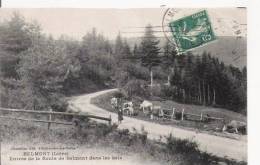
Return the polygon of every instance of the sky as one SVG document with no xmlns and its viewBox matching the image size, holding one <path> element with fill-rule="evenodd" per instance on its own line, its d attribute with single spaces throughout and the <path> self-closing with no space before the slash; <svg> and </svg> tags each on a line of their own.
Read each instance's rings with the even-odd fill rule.
<svg viewBox="0 0 260 165">
<path fill-rule="evenodd" d="M 80 9 L 76 8 L 66 9 L 54 9 L 56 8 L 48 9 L 35 8 L 33 9 L 0 9 L 0 21 L 11 18 L 12 12 L 17 11 L 24 16 L 28 22 L 35 20 L 41 25 L 44 33 L 53 35 L 56 38 L 63 34 L 76 39 L 80 39 L 95 26 L 98 32 L 102 33 L 109 39 L 113 39 L 118 35 L 119 31 L 123 37 L 140 37 L 143 35 L 144 27 L 149 23 L 154 26 L 161 26 L 166 8 L 126 9 Z M 219 36 L 232 36 L 237 35 L 236 31 L 240 30 L 238 35 L 246 36 L 246 31 L 247 14 L 246 9 L 232 8 L 210 8 L 207 9 L 215 34 Z M 196 12 L 196 10 L 203 10 L 201 9 L 180 9 L 180 16 L 184 16 L 188 13 Z M 162 31 L 162 27 L 156 27 L 154 30 Z M 156 34 L 162 36 L 162 32 Z"/>
</svg>

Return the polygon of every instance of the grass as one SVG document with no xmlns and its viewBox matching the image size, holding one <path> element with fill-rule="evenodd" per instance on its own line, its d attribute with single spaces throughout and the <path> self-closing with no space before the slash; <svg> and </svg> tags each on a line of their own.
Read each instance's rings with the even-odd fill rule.
<svg viewBox="0 0 260 165">
<path fill-rule="evenodd" d="M 226 123 L 232 120 L 236 120 L 246 122 L 247 120 L 246 116 L 245 116 L 241 114 L 224 109 L 220 108 L 209 107 L 196 105 L 184 104 L 183 104 L 168 100 L 164 100 L 166 101 L 151 101 L 155 104 L 153 105 L 158 105 L 162 107 L 163 108 L 171 109 L 174 107 L 179 113 L 184 108 L 186 113 L 191 113 L 200 115 L 201 113 L 205 114 L 209 114 L 211 116 L 220 118 L 224 118 Z M 171 121 L 167 120 L 164 121 L 160 120 L 151 120 L 150 121 L 149 116 L 144 115 L 140 110 L 138 115 L 133 117 L 143 120 L 155 122 L 162 124 L 177 126 L 187 129 L 193 129 L 210 132 L 213 133 L 212 131 L 221 131 L 224 123 L 220 121 L 213 121 L 206 123 L 196 121 L 188 120 L 178 121 L 180 120 L 175 120 Z M 91 102 L 97 106 L 112 112 L 115 112 L 110 103 L 110 99 L 112 98 L 115 93 L 116 92 L 110 92 L 92 99 Z M 134 101 L 134 109 L 138 109 L 139 107 L 136 103 L 135 99 L 133 99 Z M 222 136 L 227 136 L 233 138 L 231 135 L 224 135 Z M 140 100 L 139 98 L 139 103 L 137 104 L 140 104 Z"/>
<path fill-rule="evenodd" d="M 141 132 L 134 131 L 132 134 L 128 129 L 118 130 L 116 125 L 109 126 L 109 125 L 97 123 L 93 121 L 87 121 L 80 131 L 70 126 L 57 125 L 52 127 L 48 132 L 46 126 L 47 125 L 24 122 L 5 120 L 0 120 L 0 126 L 1 138 L 4 143 L 12 144 L 18 142 L 28 142 L 36 144 L 40 143 L 45 144 L 55 143 L 62 144 L 63 147 L 70 146 L 92 149 L 96 150 L 98 148 L 108 149 L 123 156 L 136 154 L 141 159 L 145 159 L 151 162 L 158 162 L 158 164 L 176 165 L 180 164 L 185 165 L 216 165 L 220 162 L 225 162 L 226 164 L 237 165 L 241 165 L 248 164 L 245 162 L 238 162 L 224 158 L 220 158 L 198 150 L 198 144 L 188 139 L 183 140 L 175 138 L 170 135 L 167 138 L 167 143 L 163 143 L 147 139 L 147 133 L 144 127 Z"/>
</svg>

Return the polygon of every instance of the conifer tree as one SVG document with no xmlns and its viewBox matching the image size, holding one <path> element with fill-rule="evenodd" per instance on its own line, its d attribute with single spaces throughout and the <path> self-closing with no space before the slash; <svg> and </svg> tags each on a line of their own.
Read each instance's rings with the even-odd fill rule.
<svg viewBox="0 0 260 165">
<path fill-rule="evenodd" d="M 149 69 L 150 73 L 151 84 L 151 88 L 153 85 L 153 73 L 152 68 L 159 65 L 161 62 L 159 55 L 160 48 L 158 46 L 159 42 L 154 35 L 153 32 L 152 26 L 150 24 L 148 25 L 147 25 L 145 29 L 145 33 L 142 39 L 141 45 L 140 46 L 141 60 L 141 64 Z"/>
</svg>

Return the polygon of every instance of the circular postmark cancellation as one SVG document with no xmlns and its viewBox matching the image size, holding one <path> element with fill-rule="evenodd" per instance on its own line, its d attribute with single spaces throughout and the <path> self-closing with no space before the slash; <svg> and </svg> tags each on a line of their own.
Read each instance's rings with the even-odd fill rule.
<svg viewBox="0 0 260 165">
<path fill-rule="evenodd" d="M 186 9 L 170 8 L 168 9 L 167 9 L 163 16 L 162 24 L 163 32 L 166 38 L 173 44 L 174 44 L 178 52 L 178 53 L 182 53 L 203 45 L 216 39 L 216 37 L 213 31 L 208 14 L 206 10 L 196 9 Z"/>
</svg>

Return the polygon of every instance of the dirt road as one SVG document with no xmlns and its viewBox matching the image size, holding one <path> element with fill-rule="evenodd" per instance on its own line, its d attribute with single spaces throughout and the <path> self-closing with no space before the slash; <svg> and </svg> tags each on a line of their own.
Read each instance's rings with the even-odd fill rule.
<svg viewBox="0 0 260 165">
<path fill-rule="evenodd" d="M 199 133 L 195 131 L 187 130 L 175 127 L 153 123 L 124 116 L 124 120 L 122 122 L 119 126 L 120 129 L 127 128 L 131 131 L 134 126 L 139 132 L 143 126 L 148 133 L 148 138 L 153 139 L 158 139 L 162 136 L 171 134 L 176 137 L 184 139 L 186 138 L 191 139 L 198 142 L 200 149 L 221 157 L 226 157 L 234 159 L 240 161 L 247 161 L 247 143 L 246 139 L 238 140 L 227 138 L 211 135 L 204 133 Z M 107 117 L 111 114 L 112 122 L 117 122 L 117 114 L 109 112 L 90 103 L 91 98 L 101 95 L 108 92 L 114 91 L 117 89 L 109 89 L 111 90 L 106 90 L 94 93 L 84 95 L 75 97 L 70 101 L 83 112 L 87 112 L 91 114 Z"/>
</svg>

